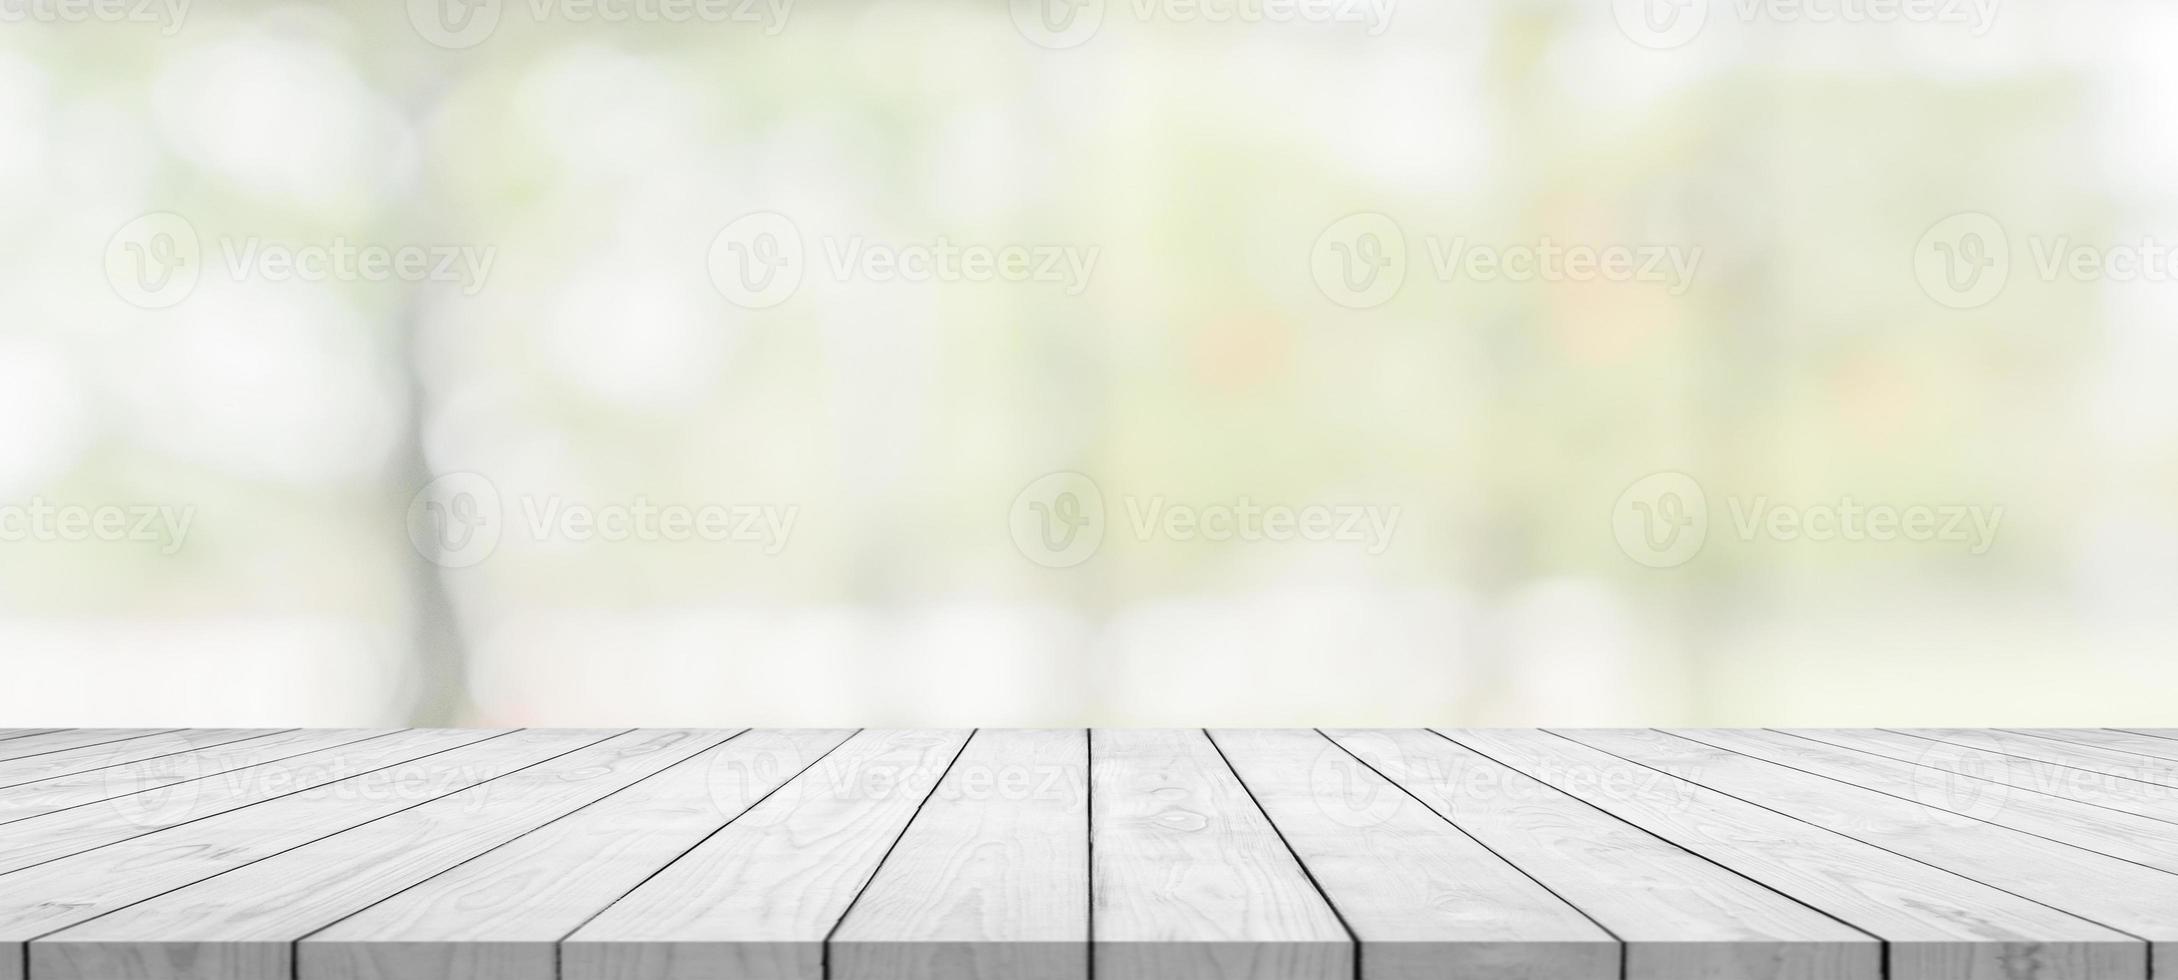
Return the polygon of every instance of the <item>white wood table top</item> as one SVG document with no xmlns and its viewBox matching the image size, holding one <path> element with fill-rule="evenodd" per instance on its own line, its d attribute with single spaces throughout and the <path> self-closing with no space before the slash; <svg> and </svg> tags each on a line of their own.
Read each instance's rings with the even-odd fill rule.
<svg viewBox="0 0 2178 980">
<path fill-rule="evenodd" d="M 356 730 L 0 728 L 0 980 L 1891 980 L 2178 980 L 2178 729 L 1927 730 L 996 730 Z"/>
</svg>

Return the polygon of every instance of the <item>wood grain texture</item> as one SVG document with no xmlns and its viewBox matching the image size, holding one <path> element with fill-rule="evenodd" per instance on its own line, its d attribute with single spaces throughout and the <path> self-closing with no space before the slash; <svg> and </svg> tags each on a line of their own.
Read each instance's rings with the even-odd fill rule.
<svg viewBox="0 0 2178 980">
<path fill-rule="evenodd" d="M 1354 948 L 1350 935 L 1205 733 L 1197 730 L 1099 730 L 1091 741 L 1092 923 L 1096 975 L 1103 980 L 1167 980 L 1178 976 L 1211 980 L 1342 980 L 1353 977 Z"/>
<path fill-rule="evenodd" d="M 1962 796 L 1976 793 L 1974 781 L 1989 782 L 2178 824 L 2178 787 L 2171 787 L 1884 730 L 1852 729 L 1781 729 L 1788 734 L 1836 746 L 1853 749 L 1934 770 L 1941 774 L 1924 777 L 1953 787 Z"/>
<path fill-rule="evenodd" d="M 967 730 L 862 731 L 597 917 L 562 943 L 562 976 L 569 980 L 822 980 L 824 942 L 971 735 Z"/>
<path fill-rule="evenodd" d="M 297 976 L 305 980 L 554 980 L 558 973 L 558 942 L 841 743 L 852 733 L 846 730 L 766 730 L 743 733 L 615 794 L 407 890 L 303 940 L 297 948 Z"/>
<path fill-rule="evenodd" d="M 985 730 L 977 731 L 837 930 L 829 946 L 831 980 L 1086 980 L 1088 973 L 1088 758 L 1086 730 Z"/>
<path fill-rule="evenodd" d="M 0 787 L 40 778 L 51 765 L 43 756 L 166 733 L 175 729 L 62 729 L 0 741 Z"/>
<path fill-rule="evenodd" d="M 2090 745 L 2167 760 L 2178 760 L 2178 729 L 2053 728 L 2034 729 L 2007 729 L 2012 733 Z"/>
<path fill-rule="evenodd" d="M 1478 980 L 1617 980 L 1622 946 L 1587 916 L 1466 835 L 1322 734 L 1307 730 L 1212 731 L 1213 741 L 1361 942 L 1361 980 L 1428 980 L 1449 975 Z"/>
<path fill-rule="evenodd" d="M 2160 976 L 2172 975 L 2162 945 L 2178 939 L 2178 876 L 1791 768 L 1678 735 L 1652 731 L 1584 730 L 1564 734 L 1629 759 L 1685 772 L 1692 781 L 1743 799 L 1757 799 L 1770 808 L 2158 944 L 2152 959 Z"/>
<path fill-rule="evenodd" d="M 498 733 L 418 730 L 398 733 L 203 777 L 175 782 L 150 791 L 125 795 L 0 825 L 0 875 L 177 826 L 487 738 Z"/>
<path fill-rule="evenodd" d="M 1689 730 L 1683 734 L 1702 742 L 1992 824 L 2001 826 L 2167 872 L 2178 873 L 2178 826 L 1987 780 L 1954 778 L 1940 770 L 1778 732 L 1725 730 Z"/>
<path fill-rule="evenodd" d="M 1581 909 L 1626 944 L 1626 975 L 1633 980 L 1748 980 L 1754 978 L 1817 980 L 1873 980 L 1880 974 L 1880 946 L 1869 936 L 1488 758 L 1433 732 L 1412 730 L 1331 731 L 1330 735 L 1467 833 Z"/>
<path fill-rule="evenodd" d="M 0 790 L 0 825 L 87 804 L 142 793 L 251 766 L 389 734 L 391 730 L 357 730 L 297 730 L 242 738 L 27 783 Z M 170 739 L 164 735 L 120 744 Z"/>
<path fill-rule="evenodd" d="M 32 943 L 31 959 L 39 975 L 64 980 L 288 980 L 294 974 L 290 954 L 296 941 L 417 883 L 608 796 L 724 740 L 732 731 L 666 729 L 629 732 L 598 741 L 107 915 Z"/>
<path fill-rule="evenodd" d="M 275 734 L 277 729 L 186 729 L 41 754 L 33 758 L 20 759 L 0 767 L 0 796 L 12 789 L 74 774 L 88 773 L 143 760 L 192 752 L 217 745 Z"/>
<path fill-rule="evenodd" d="M 2178 762 L 2111 746 L 2015 731 L 1967 729 L 1898 729 L 1903 733 L 2037 761 L 2178 789 Z"/>
<path fill-rule="evenodd" d="M 0 729 L 0 770 L 23 780 L 0 788 L 0 980 L 2178 980 L 2178 748 L 2161 730 L 1137 730 L 981 731 Z"/>
<path fill-rule="evenodd" d="M 330 757 L 291 760 L 248 769 L 258 789 L 237 794 L 254 799 L 248 804 L 0 876 L 0 980 L 20 980 L 26 942 L 496 777 L 595 741 L 605 733 L 571 732 L 416 731 L 385 739 L 395 751 L 374 741 L 347 754 L 337 749 Z M 34 828 L 51 818 L 38 818 L 0 829 Z"/>
<path fill-rule="evenodd" d="M 2142 976 L 2146 948 L 2136 939 L 1997 889 L 1707 789 L 1660 770 L 1644 767 L 1552 733 L 1528 730 L 1446 730 L 1446 736 L 1691 851 L 1889 942 L 1887 975 L 1893 980 L 2084 980 Z"/>
</svg>

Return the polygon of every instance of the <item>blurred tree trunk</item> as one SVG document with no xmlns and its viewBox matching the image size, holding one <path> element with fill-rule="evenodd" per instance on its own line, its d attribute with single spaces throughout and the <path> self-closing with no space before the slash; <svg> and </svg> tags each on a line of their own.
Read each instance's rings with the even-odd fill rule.
<svg viewBox="0 0 2178 980">
<path fill-rule="evenodd" d="M 445 566 L 435 554 L 425 554 L 411 533 L 417 547 L 409 550 L 407 586 L 412 657 L 407 712 L 410 725 L 446 728 L 469 720 L 466 644 Z M 413 296 L 400 315 L 396 356 L 405 369 L 407 384 L 406 428 L 397 471 L 405 523 L 408 501 L 436 477 L 425 452 L 424 431 L 430 416 L 430 397 L 426 387 L 419 340 L 421 296 Z M 441 547 L 437 535 L 425 535 L 432 549 Z"/>
<path fill-rule="evenodd" d="M 420 543 L 409 551 L 407 585 L 412 661 L 407 702 L 408 723 L 420 726 L 451 726 L 474 720 L 467 691 L 467 644 L 442 555 L 443 545 L 436 536 L 426 536 L 439 554 L 425 554 Z M 396 469 L 405 525 L 408 501 L 437 477 L 426 454 L 424 434 L 431 416 L 431 397 L 427 386 L 421 335 L 427 289 L 412 288 L 399 314 L 392 355 L 405 373 L 407 396 L 404 437 Z M 429 111 L 443 99 L 446 79 L 426 73 L 404 102 L 405 115 L 416 133 L 429 129 Z M 435 234 L 449 210 L 432 206 L 409 214 L 414 226 L 434 233 L 418 240 L 459 241 L 460 237 Z"/>
</svg>

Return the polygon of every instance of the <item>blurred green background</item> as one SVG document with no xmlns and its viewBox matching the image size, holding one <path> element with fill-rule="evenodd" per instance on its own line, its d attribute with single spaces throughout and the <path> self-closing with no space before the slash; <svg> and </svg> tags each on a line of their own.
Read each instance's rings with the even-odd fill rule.
<svg viewBox="0 0 2178 980">
<path fill-rule="evenodd" d="M 2167 55 L 2178 9 L 2145 2 L 2001 5 L 1974 23 L 1788 15 L 1733 0 L 1503 0 L 1393 6 L 1384 22 L 1207 13 L 1146 0 L 1038 8 L 994 0 L 620 6 L 608 22 L 577 0 L 371 4 L 204 2 L 72 17 L 62 0 L 27 0 L 0 24 L 0 724 L 991 725 L 2178 724 L 2178 281 L 2125 269 L 2178 241 L 2178 69 Z M 1084 281 L 838 269 L 836 255 L 938 241 L 1095 258 Z M 2002 513 L 1992 536 L 1792 536 L 1741 527 L 1755 506 L 1815 515 L 1844 503 Z M 1453 245 L 1504 256 L 1545 242 L 1691 262 L 1685 282 L 1602 274 L 1438 275 L 1434 258 Z M 491 257 L 486 277 L 290 275 L 236 256 L 336 244 Z M 1151 507 L 1205 514 L 1249 504 L 1390 520 L 1383 540 L 1292 530 L 1221 539 L 1139 519 Z M 642 504 L 793 520 L 761 543 L 662 527 L 616 535 L 532 518 Z M 780 215 L 801 249 L 777 270 L 746 265 L 781 242 L 726 234 L 746 214 Z M 64 525 L 65 509 L 155 517 L 147 534 Z M 785 273 L 790 292 L 752 303 L 731 280 Z M 1643 35 L 1675 14 L 1700 31 Z"/>
</svg>

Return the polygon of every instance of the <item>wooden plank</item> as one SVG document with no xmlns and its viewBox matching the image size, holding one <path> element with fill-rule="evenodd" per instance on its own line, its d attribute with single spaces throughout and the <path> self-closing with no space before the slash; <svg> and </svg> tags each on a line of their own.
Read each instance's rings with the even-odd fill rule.
<svg viewBox="0 0 2178 980">
<path fill-rule="evenodd" d="M 1897 729 L 1902 733 L 2013 756 L 2178 789 L 2178 763 L 2109 747 L 1999 730 L 1961 729 Z"/>
<path fill-rule="evenodd" d="M 15 788 L 71 775 L 93 772 L 140 761 L 189 752 L 278 733 L 279 729 L 185 729 L 149 736 L 43 754 L 0 766 L 0 796 L 6 796 Z"/>
<path fill-rule="evenodd" d="M 1102 980 L 1168 980 L 1179 977 L 1227 980 L 1328 980 L 1353 977 L 1355 949 L 1350 935 L 1203 731 L 1098 729 L 1091 737 L 1092 935 L 1095 975 Z"/>
<path fill-rule="evenodd" d="M 1564 732 L 1567 736 L 1626 758 L 1684 773 L 1689 780 L 2076 915 L 2156 944 L 2149 961 L 2157 977 L 2172 977 L 2178 941 L 2178 917 L 2169 912 L 2178 905 L 2178 876 L 1808 773 L 1676 735 L 1653 731 L 1581 730 Z"/>
<path fill-rule="evenodd" d="M 1588 917 L 1465 834 L 1320 733 L 1309 730 L 1212 731 L 1212 740 L 1358 939 L 1361 980 L 1436 980 L 1447 976 L 1485 980 L 1618 980 L 1622 945 Z"/>
<path fill-rule="evenodd" d="M 47 729 L 30 728 L 26 729 L 0 729 L 0 741 L 6 741 L 18 738 L 58 731 L 58 729 Z"/>
<path fill-rule="evenodd" d="M 562 970 L 566 980 L 822 980 L 824 942 L 971 735 L 967 730 L 864 731 L 613 905 L 562 943 Z"/>
<path fill-rule="evenodd" d="M 25 780 L 19 774 L 30 773 L 29 779 L 40 778 L 37 774 L 43 763 L 37 758 L 47 754 L 167 733 L 175 729 L 63 729 L 0 742 L 0 785 L 11 785 Z"/>
<path fill-rule="evenodd" d="M 32 973 L 43 980 L 287 980 L 294 976 L 293 947 L 298 940 L 422 881 L 532 831 L 722 742 L 733 731 L 671 729 L 627 732 L 140 903 L 31 943 Z"/>
<path fill-rule="evenodd" d="M 2024 975 L 2047 980 L 2093 980 L 2144 977 L 2147 945 L 2122 934 L 1957 875 L 1707 789 L 1666 772 L 1639 765 L 1551 733 L 1528 730 L 1446 730 L 1443 734 L 1485 755 L 1887 941 L 1889 980 L 2009 980 Z"/>
<path fill-rule="evenodd" d="M 1921 778 L 1933 790 L 1976 806 L 1975 798 L 1988 796 L 1999 801 L 2014 788 L 2169 822 L 2178 822 L 2178 787 L 2165 786 L 1883 730 L 1783 729 L 1786 734 L 1879 756 L 1937 771 Z M 1979 783 L 1997 783 L 2009 789 L 1993 790 Z M 2167 832 L 2178 833 L 2178 826 Z"/>
<path fill-rule="evenodd" d="M 2091 746 L 2149 757 L 2169 764 L 2178 758 L 2178 729 L 2138 729 L 2044 728 L 2040 729 L 2009 729 L 2008 733 Z M 2178 770 L 2178 765 L 2165 765 L 2164 772 Z"/>
<path fill-rule="evenodd" d="M 1880 945 L 1862 933 L 1437 734 L 1415 730 L 1331 731 L 1332 737 L 1471 836 L 1571 902 L 1626 944 L 1625 976 L 1633 980 L 1876 979 L 1880 969 Z"/>
<path fill-rule="evenodd" d="M 1083 730 L 985 730 L 976 733 L 837 929 L 829 946 L 830 980 L 1086 980 L 1088 973 L 1088 880 L 1087 733 Z"/>
<path fill-rule="evenodd" d="M 21 980 L 28 941 L 141 901 L 534 764 L 607 737 L 607 732 L 485 731 L 406 732 L 385 740 L 399 747 L 402 759 L 387 765 L 383 746 L 376 754 L 357 753 L 381 766 L 351 777 L 356 756 L 282 762 L 254 768 L 262 787 L 253 804 L 0 876 L 0 980 Z M 41 817 L 0 829 L 26 828 L 47 821 Z M 344 777 L 316 782 L 324 772 Z"/>
<path fill-rule="evenodd" d="M 153 791 L 247 767 L 390 734 L 393 730 L 345 730 L 303 729 L 230 742 L 197 751 L 170 754 L 131 763 L 53 778 L 0 790 L 0 826 L 96 802 Z"/>
<path fill-rule="evenodd" d="M 1704 743 L 1959 815 L 1963 818 L 2001 826 L 2167 872 L 2178 873 L 2178 828 L 2163 822 L 1981 780 L 1954 780 L 1935 770 L 1790 735 L 1771 731 L 1695 729 L 1679 733 Z"/>
<path fill-rule="evenodd" d="M 128 795 L 0 825 L 0 875 L 183 824 L 490 737 L 494 732 L 425 731 L 400 732 L 343 747 L 253 766 L 218 775 L 183 781 L 148 792 Z"/>
<path fill-rule="evenodd" d="M 1025 980 L 2178 980 L 2178 784 L 2160 735 L 2120 730 L 1415 731 L 549 732 L 151 730 L 29 730 L 0 744 L 42 739 L 0 769 L 42 777 L 0 789 L 0 980 Z"/>
<path fill-rule="evenodd" d="M 847 739 L 849 730 L 770 730 L 744 733 L 601 801 L 394 896 L 303 940 L 297 947 L 297 976 L 303 980 L 386 980 L 427 977 L 436 980 L 556 980 L 559 941 Z"/>
</svg>

